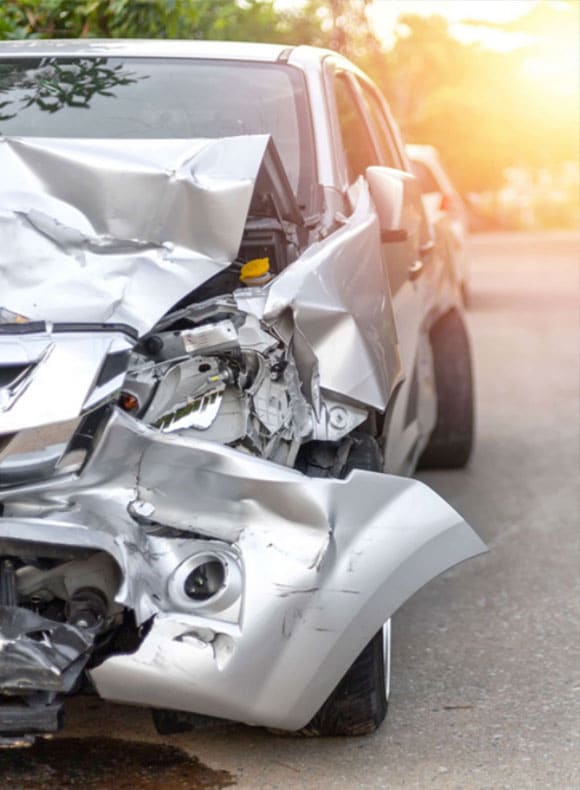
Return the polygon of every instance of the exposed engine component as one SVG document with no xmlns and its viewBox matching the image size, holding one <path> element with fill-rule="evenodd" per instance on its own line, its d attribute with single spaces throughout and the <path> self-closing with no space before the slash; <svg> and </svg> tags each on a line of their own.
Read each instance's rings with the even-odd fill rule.
<svg viewBox="0 0 580 790">
<path fill-rule="evenodd" d="M 232 321 L 227 319 L 185 330 L 152 334 L 145 340 L 144 347 L 151 357 L 158 361 L 170 360 L 181 356 L 202 353 L 215 353 L 238 349 L 239 345 L 237 333 Z"/>
<path fill-rule="evenodd" d="M 0 643 L 0 703 L 2 734 L 6 744 L 19 742 L 22 735 L 51 732 L 59 729 L 61 722 L 62 697 L 76 687 L 100 635 L 111 629 L 122 609 L 113 602 L 119 583 L 119 573 L 111 558 L 102 553 L 95 553 L 92 557 L 63 562 L 56 558 L 17 558 L 6 556 L 0 560 L 0 625 L 2 636 Z"/>
<path fill-rule="evenodd" d="M 254 317 L 237 309 L 232 301 L 219 297 L 176 312 L 174 328 L 169 323 L 170 315 L 161 320 L 159 332 L 154 329 L 139 345 L 133 355 L 123 389 L 121 404 L 128 403 L 128 410 L 136 414 L 148 424 L 166 433 L 182 431 L 225 444 L 292 466 L 301 443 L 317 435 L 316 426 L 327 436 L 325 413 L 317 420 L 312 406 L 302 392 L 300 381 L 290 349 L 273 331 L 269 331 Z M 338 440 L 366 417 L 366 410 L 341 409 L 345 415 L 341 425 L 335 418 L 333 439 Z M 176 328 L 185 322 L 192 324 L 187 328 Z"/>
</svg>

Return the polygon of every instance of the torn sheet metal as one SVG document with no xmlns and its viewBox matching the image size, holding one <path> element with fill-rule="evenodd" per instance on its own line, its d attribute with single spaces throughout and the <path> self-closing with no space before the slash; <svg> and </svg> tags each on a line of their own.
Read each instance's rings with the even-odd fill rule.
<svg viewBox="0 0 580 790">
<path fill-rule="evenodd" d="M 302 255 L 261 288 L 241 288 L 232 261 L 237 256 L 258 181 L 276 207 L 280 233 L 295 253 L 297 236 L 286 227 L 301 220 L 264 135 L 209 141 L 160 141 L 0 140 L 0 295 L 10 321 L 0 328 L 0 556 L 24 558 L 18 593 L 28 604 L 56 606 L 68 640 L 68 605 L 81 582 L 88 602 L 101 600 L 110 634 L 124 633 L 126 614 L 134 621 L 135 649 L 112 653 L 90 672 L 101 697 L 291 729 L 305 726 L 375 632 L 410 595 L 443 570 L 484 550 L 482 542 L 452 508 L 419 482 L 356 470 L 346 480 L 312 479 L 292 469 L 302 446 L 313 439 L 338 443 L 367 419 L 370 407 L 383 411 L 402 374 L 387 280 L 382 268 L 377 220 L 366 186 L 361 183 L 356 208 L 338 230 L 302 249 Z M 48 657 L 32 646 L 39 668 L 48 661 L 57 678 L 54 693 L 66 692 L 64 654 L 60 631 L 42 625 Z M 221 272 L 234 286 L 202 297 L 196 289 Z M 203 573 L 211 575 L 212 594 L 202 596 Z M 80 644 L 77 664 L 86 654 Z"/>
<path fill-rule="evenodd" d="M 0 139 L 0 292 L 9 310 L 38 321 L 124 323 L 144 334 L 174 305 L 213 276 L 227 268 L 238 253 L 257 178 L 279 185 L 281 210 L 298 222 L 295 200 L 273 179 L 278 155 L 265 134 L 213 140 L 150 140 Z M 288 309 L 292 312 L 291 342 L 304 389 L 318 416 L 322 407 L 320 390 L 383 410 L 402 373 L 386 273 L 375 262 L 381 258 L 377 220 L 366 185 L 361 184 L 357 206 L 342 228 L 306 249 L 302 256 L 263 289 L 245 289 L 236 294 L 239 306 L 272 324 L 283 323 Z"/>
<path fill-rule="evenodd" d="M 69 322 L 114 322 L 128 324 L 142 333 L 149 329 L 169 308 L 196 287 L 229 265 L 238 252 L 254 187 L 270 138 L 266 135 L 207 140 L 95 140 L 16 138 L 0 138 L 0 294 L 11 303 L 2 305 L 33 320 Z"/>
<path fill-rule="evenodd" d="M 93 642 L 93 634 L 66 623 L 55 622 L 26 609 L 15 606 L 0 606 L 0 693 L 20 694 L 40 691 L 49 692 L 69 692 L 89 657 Z"/>
<path fill-rule="evenodd" d="M 302 380 L 316 405 L 318 388 L 381 410 L 385 410 L 390 395 L 402 378 L 402 369 L 392 308 L 386 272 L 376 262 L 381 260 L 380 237 L 377 217 L 372 207 L 367 186 L 361 182 L 357 204 L 354 211 L 341 228 L 324 240 L 311 245 L 293 265 L 285 270 L 265 289 L 239 290 L 234 294 L 239 307 L 274 325 L 291 309 L 294 322 L 293 349 Z"/>
<path fill-rule="evenodd" d="M 54 424 L 77 419 L 81 414 L 119 390 L 125 376 L 129 353 L 133 347 L 135 339 L 121 331 L 53 331 L 49 326 L 37 334 L 0 334 L 0 372 L 5 371 L 6 382 L 0 381 L 0 435 L 29 429 L 39 425 Z M 108 359 L 124 359 L 125 363 L 107 373 L 105 366 Z M 8 371 L 12 371 L 13 379 L 8 379 Z"/>
<path fill-rule="evenodd" d="M 453 509 L 420 482 L 356 470 L 346 481 L 315 479 L 219 445 L 182 437 L 170 438 L 117 411 L 91 461 L 81 478 L 49 481 L 4 493 L 4 517 L 0 519 L 0 541 L 6 545 L 12 540 L 92 547 L 110 554 L 124 577 L 116 601 L 134 610 L 140 623 L 153 616 L 151 629 L 136 654 L 111 657 L 91 673 L 101 697 L 191 711 L 290 729 L 304 726 L 369 639 L 394 610 L 418 588 L 450 566 L 485 550 L 483 543 Z M 173 600 L 167 582 L 192 555 L 211 551 L 218 556 L 225 552 L 241 577 L 236 598 L 206 605 Z"/>
</svg>

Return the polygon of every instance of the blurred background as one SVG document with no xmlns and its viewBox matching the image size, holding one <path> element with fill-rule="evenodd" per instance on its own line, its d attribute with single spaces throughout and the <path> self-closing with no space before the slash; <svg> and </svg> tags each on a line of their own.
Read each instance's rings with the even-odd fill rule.
<svg viewBox="0 0 580 790">
<path fill-rule="evenodd" d="M 322 46 L 339 51 L 356 63 L 374 79 L 389 101 L 407 142 L 433 145 L 466 204 L 471 230 L 571 228 L 579 225 L 580 1 L 574 0 L 0 0 L 0 39 L 90 37 L 149 37 L 265 41 Z"/>
</svg>

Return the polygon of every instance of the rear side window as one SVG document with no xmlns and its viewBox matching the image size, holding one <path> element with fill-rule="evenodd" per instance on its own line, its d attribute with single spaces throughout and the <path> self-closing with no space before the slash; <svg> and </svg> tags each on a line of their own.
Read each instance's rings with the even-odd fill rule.
<svg viewBox="0 0 580 790">
<path fill-rule="evenodd" d="M 365 120 L 360 110 L 351 87 L 345 75 L 337 74 L 334 80 L 336 104 L 343 145 L 346 156 L 349 183 L 353 183 L 359 175 L 365 175 L 367 167 L 378 163 L 376 155 Z"/>
</svg>

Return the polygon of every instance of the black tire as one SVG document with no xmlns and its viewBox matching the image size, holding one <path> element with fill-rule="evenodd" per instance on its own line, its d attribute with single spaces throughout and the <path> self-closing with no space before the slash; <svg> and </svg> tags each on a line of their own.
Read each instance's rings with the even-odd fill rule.
<svg viewBox="0 0 580 790">
<path fill-rule="evenodd" d="M 463 318 L 457 311 L 453 310 L 448 313 L 436 323 L 430 333 L 438 404 L 436 426 L 419 461 L 419 468 L 429 468 L 448 469 L 464 467 L 470 458 L 474 435 L 474 399 L 470 344 Z"/>
<path fill-rule="evenodd" d="M 306 727 L 301 730 L 302 734 L 310 736 L 357 736 L 372 733 L 381 725 L 387 715 L 388 699 L 386 676 L 390 671 L 390 667 L 384 665 L 391 660 L 386 658 L 382 628 L 359 655 L 324 704 Z M 306 448 L 300 464 L 302 471 L 311 476 L 344 478 L 354 469 L 382 472 L 383 458 L 377 442 L 371 435 L 356 432 L 343 441 L 350 443 L 344 461 L 338 469 L 335 460 L 341 457 L 340 445 L 320 442 L 314 442 Z M 390 652 L 390 628 L 387 648 Z"/>
<path fill-rule="evenodd" d="M 373 638 L 358 657 L 335 689 L 308 725 L 302 730 L 303 734 L 314 736 L 355 736 L 369 734 L 377 730 L 386 717 L 388 705 L 386 690 L 382 629 Z"/>
<path fill-rule="evenodd" d="M 383 472 L 383 458 L 381 450 L 375 438 L 368 434 L 355 432 L 339 443 L 316 441 L 311 442 L 301 448 L 296 463 L 296 468 L 310 477 L 336 478 L 343 479 L 354 469 L 359 469 L 378 472 Z"/>
<path fill-rule="evenodd" d="M 344 480 L 352 470 L 357 469 L 378 472 L 382 472 L 384 460 L 382 453 L 377 441 L 370 435 L 362 433 L 354 433 L 348 439 L 351 443 L 344 467 L 341 471 L 340 476 Z"/>
</svg>

